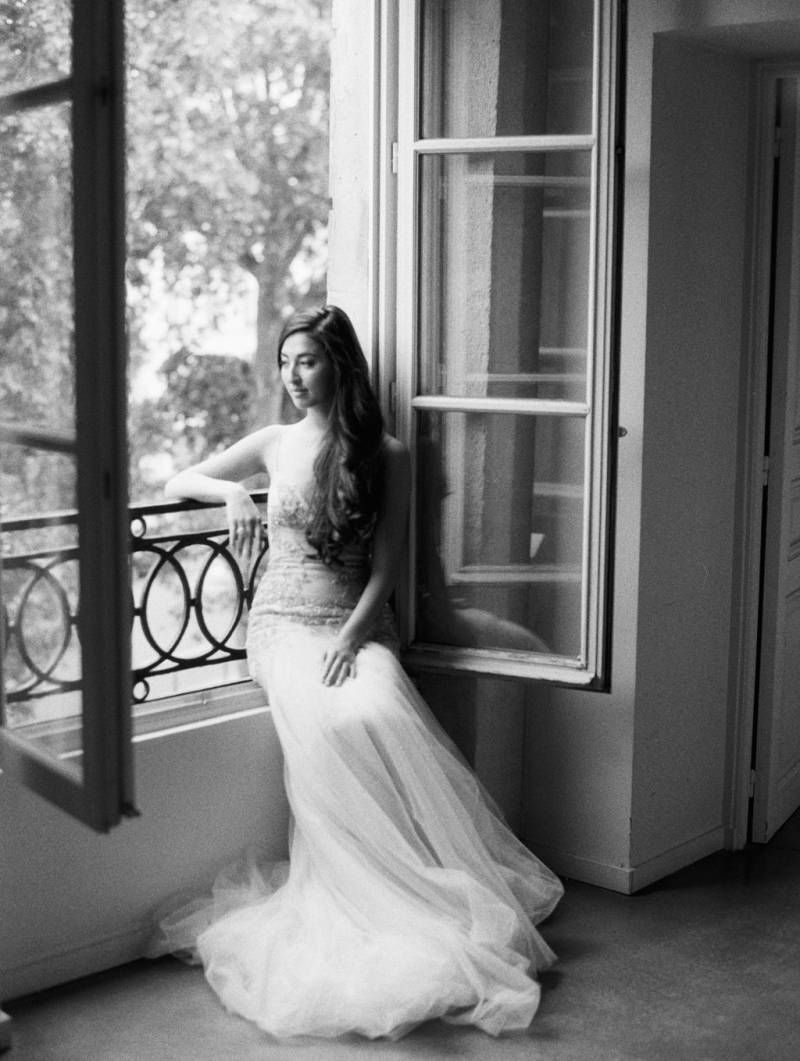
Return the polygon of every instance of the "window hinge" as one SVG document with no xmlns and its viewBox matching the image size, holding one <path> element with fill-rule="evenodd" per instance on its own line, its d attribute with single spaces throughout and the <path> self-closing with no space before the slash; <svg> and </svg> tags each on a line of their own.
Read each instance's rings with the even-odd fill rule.
<svg viewBox="0 0 800 1061">
<path fill-rule="evenodd" d="M 777 125 L 774 129 L 773 148 L 773 154 L 775 158 L 779 158 L 781 156 L 782 136 L 782 131 L 781 126 Z"/>
<path fill-rule="evenodd" d="M 396 141 L 391 144 L 391 168 L 392 174 L 396 175 L 398 172 L 398 144 Z"/>
<path fill-rule="evenodd" d="M 748 798 L 752 799 L 754 798 L 757 779 L 756 771 L 751 769 L 749 778 L 748 793 Z"/>
<path fill-rule="evenodd" d="M 764 455 L 763 459 L 762 470 L 762 483 L 765 487 L 768 485 L 770 465 L 770 460 L 769 455 Z"/>
</svg>

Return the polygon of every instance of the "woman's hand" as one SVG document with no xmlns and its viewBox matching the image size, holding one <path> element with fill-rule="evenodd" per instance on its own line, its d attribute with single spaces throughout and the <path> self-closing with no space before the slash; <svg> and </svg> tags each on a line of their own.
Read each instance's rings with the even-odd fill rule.
<svg viewBox="0 0 800 1061">
<path fill-rule="evenodd" d="M 245 488 L 237 484 L 231 484 L 231 490 L 226 499 L 226 509 L 230 550 L 239 562 L 245 574 L 249 573 L 251 564 L 258 554 L 265 540 L 265 535 L 259 510 Z"/>
<path fill-rule="evenodd" d="M 323 658 L 323 672 L 322 683 L 327 686 L 341 686 L 345 680 L 356 676 L 356 658 L 358 650 L 358 645 L 348 639 L 339 636 L 325 652 Z"/>
</svg>

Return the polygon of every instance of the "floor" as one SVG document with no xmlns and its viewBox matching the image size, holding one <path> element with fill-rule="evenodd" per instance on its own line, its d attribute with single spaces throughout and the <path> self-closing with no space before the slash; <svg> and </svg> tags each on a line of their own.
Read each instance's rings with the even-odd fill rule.
<svg viewBox="0 0 800 1061">
<path fill-rule="evenodd" d="M 217 1005 L 200 971 L 169 959 L 138 963 L 6 1005 L 14 1021 L 13 1045 L 7 1061 L 377 1061 L 449 1061 L 456 1058 L 479 1061 L 745 1061 L 796 1061 L 800 1056 L 800 812 L 765 847 L 755 846 L 742 853 L 714 855 L 630 898 L 568 880 L 566 897 L 542 931 L 559 956 L 559 964 L 542 978 L 543 998 L 539 1012 L 527 1034 L 495 1040 L 477 1031 L 431 1022 L 396 1043 L 349 1040 L 276 1043 Z"/>
</svg>

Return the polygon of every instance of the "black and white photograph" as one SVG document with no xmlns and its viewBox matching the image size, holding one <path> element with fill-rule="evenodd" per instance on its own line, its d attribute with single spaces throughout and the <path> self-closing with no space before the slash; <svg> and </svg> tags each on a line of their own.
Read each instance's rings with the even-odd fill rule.
<svg viewBox="0 0 800 1061">
<path fill-rule="evenodd" d="M 800 1057 L 800 3 L 796 0 L 5 0 L 0 3 L 0 1057 L 21 1061 L 792 1061 Z"/>
</svg>

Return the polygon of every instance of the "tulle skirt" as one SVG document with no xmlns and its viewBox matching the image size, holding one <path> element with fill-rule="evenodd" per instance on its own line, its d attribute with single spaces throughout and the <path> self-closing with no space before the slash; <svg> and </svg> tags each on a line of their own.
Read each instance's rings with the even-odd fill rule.
<svg viewBox="0 0 800 1061">
<path fill-rule="evenodd" d="M 212 897 L 177 910 L 161 923 L 160 937 L 152 952 L 180 952 L 202 962 L 209 982 L 226 1007 L 278 1038 L 304 1035 L 330 1037 L 355 1032 L 365 1036 L 397 1038 L 427 1018 L 474 1025 L 493 1035 L 527 1027 L 539 1006 L 539 988 L 534 975 L 555 958 L 534 926 L 551 912 L 563 893 L 559 880 L 516 839 L 415 690 L 388 646 L 370 641 L 358 654 L 356 675 L 337 688 L 321 685 L 322 655 L 329 635 L 324 629 L 297 625 L 250 645 L 251 667 L 267 692 L 284 755 L 286 787 L 292 815 L 289 863 L 263 867 L 252 858 L 219 877 Z"/>
</svg>

